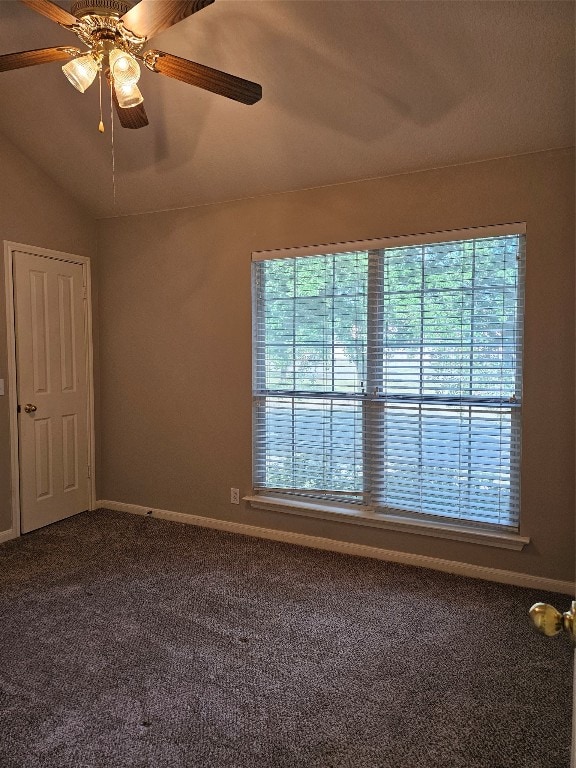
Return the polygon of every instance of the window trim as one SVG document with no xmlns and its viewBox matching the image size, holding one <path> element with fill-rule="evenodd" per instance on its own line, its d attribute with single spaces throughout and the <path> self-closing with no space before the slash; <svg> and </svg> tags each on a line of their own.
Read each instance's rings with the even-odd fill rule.
<svg viewBox="0 0 576 768">
<path fill-rule="evenodd" d="M 526 222 L 515 222 L 504 224 L 465 228 L 457 230 L 447 230 L 409 235 L 393 236 L 383 238 L 351 241 L 279 249 L 252 251 L 252 262 L 280 258 L 295 258 L 301 256 L 316 256 L 343 253 L 361 250 L 365 251 L 449 242 L 464 240 L 526 234 Z"/>
<path fill-rule="evenodd" d="M 377 513 L 370 507 L 362 506 L 354 507 L 321 501 L 316 502 L 297 497 L 255 491 L 242 499 L 254 509 L 291 514 L 318 519 L 365 526 L 403 533 L 424 535 L 430 537 L 483 545 L 504 549 L 520 551 L 530 542 L 530 538 L 517 533 L 485 528 L 478 528 L 469 523 L 451 524 L 440 520 L 414 519 L 401 514 Z"/>
<path fill-rule="evenodd" d="M 520 534 L 522 519 L 518 518 L 518 530 L 506 530 L 505 526 L 475 523 L 471 521 L 461 520 L 456 523 L 447 518 L 438 519 L 422 517 L 412 518 L 409 513 L 376 511 L 371 507 L 360 504 L 340 503 L 291 494 L 283 494 L 263 488 L 254 488 L 251 495 L 242 497 L 252 508 L 367 526 L 404 533 L 416 534 L 519 551 L 530 542 L 530 538 Z M 505 224 L 387 237 L 383 238 L 268 250 L 252 251 L 252 263 L 279 258 L 292 259 L 297 257 L 344 253 L 360 250 L 375 251 L 379 249 L 459 241 L 464 240 L 515 235 L 526 236 L 526 222 L 514 222 Z M 257 371 L 255 336 L 258 318 L 253 317 L 253 371 Z M 252 445 L 253 463 L 253 477 L 256 467 L 256 444 L 254 440 Z"/>
</svg>

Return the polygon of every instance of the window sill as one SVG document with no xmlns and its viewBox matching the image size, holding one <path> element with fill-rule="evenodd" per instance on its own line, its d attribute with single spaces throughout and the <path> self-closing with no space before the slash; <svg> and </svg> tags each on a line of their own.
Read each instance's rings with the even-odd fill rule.
<svg viewBox="0 0 576 768">
<path fill-rule="evenodd" d="M 406 533 L 416 534 L 519 551 L 531 540 L 518 534 L 476 528 L 472 526 L 456 525 L 440 521 L 416 520 L 408 519 L 399 515 L 376 513 L 367 507 L 356 509 L 342 505 L 314 502 L 271 495 L 258 494 L 242 497 L 252 508 L 270 511 L 281 512 L 316 518 L 366 526 Z"/>
</svg>

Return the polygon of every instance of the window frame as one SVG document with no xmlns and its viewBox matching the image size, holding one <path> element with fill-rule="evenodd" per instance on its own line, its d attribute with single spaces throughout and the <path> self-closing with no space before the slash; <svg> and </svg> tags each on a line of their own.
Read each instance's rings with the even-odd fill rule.
<svg viewBox="0 0 576 768">
<path fill-rule="evenodd" d="M 517 530 L 495 523 L 480 523 L 466 519 L 456 519 L 382 507 L 377 511 L 367 503 L 339 503 L 336 497 L 326 500 L 292 490 L 267 488 L 256 482 L 259 466 L 256 422 L 259 404 L 265 400 L 262 362 L 257 355 L 264 355 L 263 345 L 257 342 L 263 326 L 257 312 L 263 310 L 263 304 L 255 299 L 256 286 L 253 280 L 253 365 L 254 388 L 253 427 L 253 475 L 255 483 L 252 493 L 244 498 L 255 508 L 293 513 L 404 532 L 416 533 L 519 550 L 529 542 L 529 538 L 520 535 L 521 518 Z M 264 251 L 257 251 L 252 254 L 252 262 L 307 256 L 369 251 L 368 272 L 382 269 L 381 249 L 449 242 L 513 235 L 521 235 L 519 257 L 522 261 L 518 277 L 518 306 L 523 324 L 523 292 L 526 224 L 520 222 L 509 224 L 377 239 Z M 380 315 L 377 308 L 367 306 L 367 335 L 366 386 L 367 392 L 379 379 L 378 370 L 383 369 L 382 354 L 378 355 L 380 330 L 377 326 Z M 362 437 L 366 478 L 372 476 L 365 436 Z M 517 392 L 521 393 L 522 349 L 520 344 L 518 365 L 516 371 L 519 386 Z M 365 421 L 370 398 L 362 402 L 362 413 Z M 512 408 L 511 421 L 521 418 L 519 408 Z M 520 460 L 518 447 L 517 485 L 519 490 L 520 478 Z M 375 300 L 373 292 L 368 291 L 368 302 Z M 370 274 L 368 280 L 375 279 Z"/>
</svg>

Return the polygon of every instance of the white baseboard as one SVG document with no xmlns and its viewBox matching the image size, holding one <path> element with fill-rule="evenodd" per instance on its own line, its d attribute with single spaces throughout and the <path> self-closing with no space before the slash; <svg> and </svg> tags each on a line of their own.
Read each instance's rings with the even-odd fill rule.
<svg viewBox="0 0 576 768">
<path fill-rule="evenodd" d="M 0 544 L 18 537 L 17 536 L 16 532 L 12 529 L 10 529 L 5 531 L 0 532 Z"/>
<path fill-rule="evenodd" d="M 561 593 L 574 596 L 574 583 L 510 571 L 485 567 L 449 560 L 385 549 L 326 538 L 266 528 L 240 523 L 119 502 L 101 500 L 97 502 L 98 508 L 152 517 L 260 538 L 279 541 L 319 549 L 430 569 L 473 578 L 545 591 Z"/>
</svg>

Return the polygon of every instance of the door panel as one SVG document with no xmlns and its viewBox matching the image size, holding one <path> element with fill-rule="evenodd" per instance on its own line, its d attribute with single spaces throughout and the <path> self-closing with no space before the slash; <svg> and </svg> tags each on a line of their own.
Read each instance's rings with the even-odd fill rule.
<svg viewBox="0 0 576 768">
<path fill-rule="evenodd" d="M 62 417 L 63 451 L 63 487 L 65 493 L 74 490 L 78 487 L 78 455 L 77 432 L 77 414 L 69 414 Z"/>
<path fill-rule="evenodd" d="M 18 251 L 14 253 L 14 283 L 18 401 L 21 408 L 19 419 L 21 530 L 25 533 L 82 511 L 89 507 L 88 450 L 88 395 L 86 359 L 86 323 L 84 289 L 84 273 L 82 265 Z"/>
<path fill-rule="evenodd" d="M 50 373 L 49 367 L 50 361 L 50 347 L 46 273 L 31 271 L 29 277 L 31 300 L 31 332 L 33 367 L 34 394 L 45 393 L 49 391 Z"/>
<path fill-rule="evenodd" d="M 51 419 L 34 419 L 33 423 L 34 427 L 35 459 L 36 501 L 52 497 L 53 493 L 53 453 L 52 424 Z"/>
<path fill-rule="evenodd" d="M 74 309 L 74 286 L 72 278 L 66 275 L 58 275 L 59 303 L 60 356 L 61 360 L 61 383 L 63 392 L 76 390 L 76 360 L 75 337 L 76 333 Z"/>
</svg>

